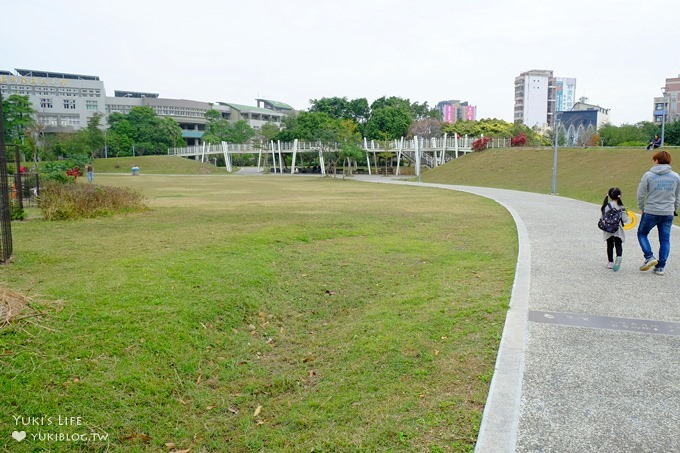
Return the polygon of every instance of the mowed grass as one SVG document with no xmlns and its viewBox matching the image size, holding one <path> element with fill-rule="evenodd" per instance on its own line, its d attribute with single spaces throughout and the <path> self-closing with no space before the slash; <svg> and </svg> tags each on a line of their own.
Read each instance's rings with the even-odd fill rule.
<svg viewBox="0 0 680 453">
<path fill-rule="evenodd" d="M 608 189 L 615 186 L 622 188 L 623 202 L 630 208 L 637 210 L 636 194 L 641 175 L 653 165 L 651 158 L 654 153 L 641 148 L 558 148 L 556 191 L 559 195 L 600 204 Z M 423 173 L 423 181 L 439 183 L 494 187 L 542 193 L 552 193 L 554 150 L 549 148 L 539 149 L 511 148 L 509 149 L 493 149 L 467 155 L 435 169 Z M 680 163 L 680 150 L 667 148 L 675 162 L 677 167 Z"/>
<path fill-rule="evenodd" d="M 0 330 L 0 449 L 7 451 L 173 451 L 473 451 L 509 300 L 517 253 L 516 228 L 506 210 L 488 200 L 453 191 L 362 183 L 350 180 L 283 176 L 95 176 L 97 184 L 134 186 L 148 197 L 150 209 L 142 213 L 72 222 L 13 222 L 15 262 L 0 269 L 0 279 L 5 286 L 33 296 L 43 315 Z M 109 439 L 88 438 L 79 442 L 42 441 L 31 436 L 48 433 L 96 433 Z M 56 423 L 19 425 L 14 417 L 43 417 Z M 56 426 L 57 416 L 79 417 L 80 425 Z M 9 435 L 25 429 L 28 438 L 19 443 Z"/>
<path fill-rule="evenodd" d="M 148 156 L 125 157 L 102 159 L 95 159 L 93 165 L 96 179 L 98 179 L 98 173 L 120 173 L 131 174 L 132 167 L 136 166 L 140 168 L 140 173 L 145 174 L 171 174 L 198 175 L 219 174 L 223 175 L 228 173 L 224 167 L 216 167 L 212 164 L 175 156 L 164 156 L 150 155 Z"/>
</svg>

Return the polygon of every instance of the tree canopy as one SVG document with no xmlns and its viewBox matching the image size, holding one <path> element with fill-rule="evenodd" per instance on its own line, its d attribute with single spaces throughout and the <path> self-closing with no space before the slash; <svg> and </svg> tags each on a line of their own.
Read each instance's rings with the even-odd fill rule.
<svg viewBox="0 0 680 453">
<path fill-rule="evenodd" d="M 222 117 L 221 113 L 215 110 L 208 110 L 205 115 L 207 122 L 203 139 L 206 143 L 220 143 L 223 141 L 236 144 L 246 143 L 251 138 L 255 135 L 255 131 L 248 124 L 245 120 L 241 120 L 231 123 Z"/>
<path fill-rule="evenodd" d="M 34 115 L 35 111 L 32 106 L 27 96 L 12 94 L 7 99 L 3 98 L 2 103 L 3 118 L 5 126 L 5 137 L 6 143 L 12 143 L 16 144 L 21 142 L 26 133 L 35 123 Z"/>
<path fill-rule="evenodd" d="M 166 154 L 169 147 L 180 146 L 184 145 L 179 125 L 170 117 L 159 117 L 151 107 L 146 106 L 132 107 L 129 114 L 124 114 L 116 112 L 110 114 L 108 118 L 109 127 L 108 140 L 109 155 L 126 156 L 148 154 Z"/>
</svg>

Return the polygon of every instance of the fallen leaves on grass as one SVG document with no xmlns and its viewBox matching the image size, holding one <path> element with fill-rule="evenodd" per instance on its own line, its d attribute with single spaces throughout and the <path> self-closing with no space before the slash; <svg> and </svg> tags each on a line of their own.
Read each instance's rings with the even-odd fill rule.
<svg viewBox="0 0 680 453">
<path fill-rule="evenodd" d="M 138 433 L 134 432 L 124 437 L 125 440 L 130 441 L 140 441 L 144 443 L 147 443 L 152 440 L 152 437 L 142 433 Z"/>
</svg>

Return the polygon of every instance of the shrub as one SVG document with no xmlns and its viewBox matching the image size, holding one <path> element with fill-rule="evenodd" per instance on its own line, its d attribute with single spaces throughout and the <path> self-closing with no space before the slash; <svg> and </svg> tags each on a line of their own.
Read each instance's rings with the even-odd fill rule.
<svg viewBox="0 0 680 453">
<path fill-rule="evenodd" d="M 13 220 L 24 220 L 26 216 L 25 211 L 21 208 L 19 204 L 16 200 L 12 200 L 10 204 L 10 219 Z"/>
<path fill-rule="evenodd" d="M 513 136 L 511 139 L 511 147 L 516 147 L 525 146 L 527 140 L 527 136 L 523 133 L 519 133 L 517 136 Z"/>
<path fill-rule="evenodd" d="M 491 137 L 483 137 L 474 141 L 471 146 L 474 151 L 481 151 L 487 149 L 488 145 L 491 140 Z"/>
<path fill-rule="evenodd" d="M 42 188 L 38 197 L 38 205 L 42 212 L 43 218 L 47 220 L 73 220 L 83 218 L 91 218 L 119 213 L 138 211 L 146 208 L 143 195 L 138 192 L 128 188 L 113 187 L 90 184 L 62 184 L 54 182 L 49 182 Z"/>
<path fill-rule="evenodd" d="M 80 160 L 68 159 L 69 160 L 49 161 L 42 163 L 40 171 L 42 177 L 47 180 L 57 181 L 62 183 L 75 182 L 78 176 L 82 176 L 80 168 L 84 166 Z"/>
</svg>

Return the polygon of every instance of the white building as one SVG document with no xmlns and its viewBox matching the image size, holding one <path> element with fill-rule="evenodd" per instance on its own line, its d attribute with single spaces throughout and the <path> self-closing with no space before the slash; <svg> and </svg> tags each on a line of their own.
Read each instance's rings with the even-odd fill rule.
<svg viewBox="0 0 680 453">
<path fill-rule="evenodd" d="M 181 99 L 165 99 L 154 93 L 115 90 L 113 97 L 107 97 L 103 82 L 96 76 L 18 69 L 14 72 L 0 70 L 0 87 L 4 99 L 14 94 L 27 96 L 36 114 L 36 121 L 43 126 L 46 133 L 73 132 L 86 127 L 89 119 L 96 113 L 101 113 L 104 117 L 100 124 L 105 125 L 108 114 L 115 112 L 126 114 L 135 106 L 148 106 L 154 109 L 157 115 L 172 118 L 180 125 L 183 137 L 189 146 L 200 144 L 207 121 L 204 114 L 211 109 L 221 112 L 223 118 L 231 122 L 245 120 L 253 129 L 257 130 L 268 121 L 280 127 L 285 116 L 295 110 L 286 103 L 263 99 L 257 99 L 258 107 L 222 102 L 214 103 Z"/>
<path fill-rule="evenodd" d="M 532 70 L 520 74 L 515 80 L 515 98 L 514 121 L 522 123 L 529 127 L 539 127 L 552 126 L 554 120 L 555 104 L 555 79 L 551 70 Z"/>
<path fill-rule="evenodd" d="M 87 126 L 87 121 L 95 113 L 106 114 L 106 102 L 104 84 L 97 76 L 17 69 L 15 74 L 9 71 L 0 71 L 0 88 L 4 99 L 13 94 L 27 96 L 33 108 L 36 112 L 36 121 L 43 126 L 45 132 L 72 132 Z"/>
</svg>

